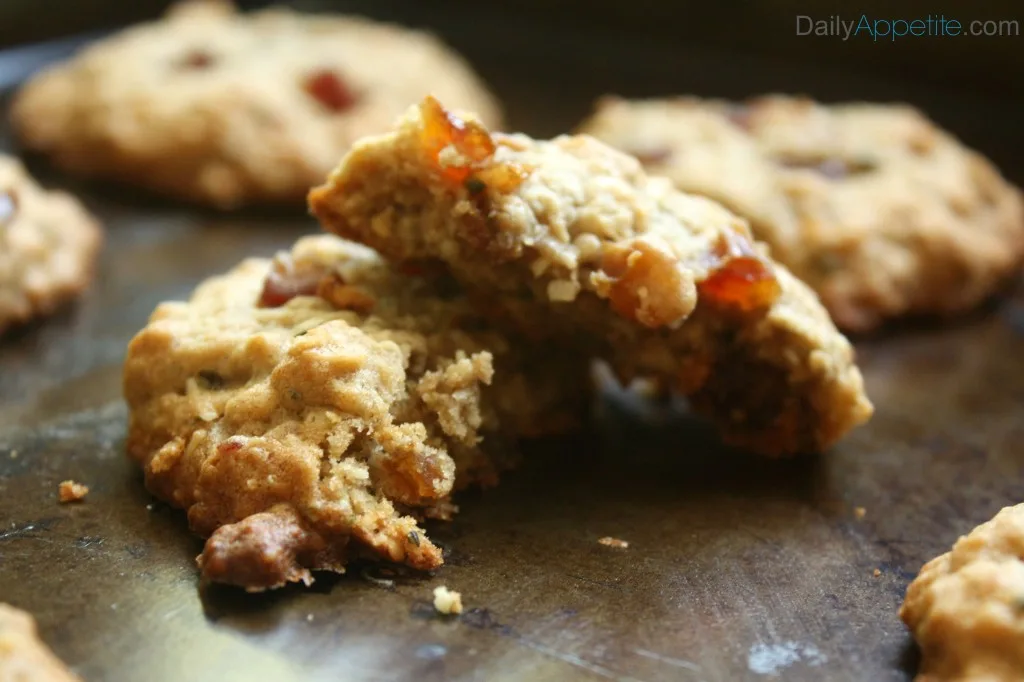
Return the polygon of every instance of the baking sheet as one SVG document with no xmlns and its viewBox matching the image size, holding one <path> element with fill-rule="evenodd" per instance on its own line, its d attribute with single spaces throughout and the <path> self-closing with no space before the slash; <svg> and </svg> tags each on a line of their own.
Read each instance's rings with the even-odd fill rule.
<svg viewBox="0 0 1024 682">
<path fill-rule="evenodd" d="M 254 596 L 223 587 L 199 594 L 194 559 L 202 543 L 187 532 L 184 516 L 147 496 L 138 471 L 124 456 L 125 410 L 120 400 L 120 366 L 126 343 L 159 301 L 186 296 L 197 281 L 251 255 L 269 255 L 317 227 L 301 214 L 221 216 L 161 202 L 117 188 L 73 181 L 33 164 L 46 182 L 75 190 L 104 221 L 109 233 L 97 282 L 80 304 L 0 340 L 0 599 L 35 613 L 45 639 L 75 670 L 91 681 L 530 680 L 909 680 L 916 666 L 915 651 L 896 613 L 906 586 L 921 564 L 1004 505 L 1020 501 L 1024 480 L 1024 297 L 1017 295 L 948 327 L 906 327 L 857 344 L 876 418 L 822 457 L 772 463 L 724 449 L 700 425 L 671 410 L 643 414 L 620 395 L 605 398 L 591 431 L 530 446 L 524 466 L 491 491 L 465 493 L 455 522 L 433 526 L 431 535 L 449 549 L 446 565 L 434 575 L 399 573 L 384 587 L 379 569 L 356 565 L 346 577 L 321 576 L 314 586 Z M 547 136 L 583 117 L 594 86 L 534 81 L 484 65 L 511 108 L 513 126 Z M 918 96 L 982 143 L 1014 129 L 995 152 L 1006 156 L 1021 136 L 1013 112 L 927 91 Z M 719 65 L 726 73 L 746 74 L 728 87 L 771 89 L 801 75 L 828 91 L 834 81 L 767 65 L 750 74 L 741 58 Z M 430 608 L 431 589 L 440 583 L 462 592 L 467 611 L 460 618 L 440 618 Z M 56 485 L 68 477 L 88 484 L 92 491 L 82 505 L 57 505 Z M 602 535 L 627 539 L 630 548 L 619 551 L 596 543 Z M 716 60 L 689 62 L 690 84 L 700 91 L 700 68 Z M 891 84 L 865 85 L 849 85 L 857 93 L 896 91 Z"/>
</svg>

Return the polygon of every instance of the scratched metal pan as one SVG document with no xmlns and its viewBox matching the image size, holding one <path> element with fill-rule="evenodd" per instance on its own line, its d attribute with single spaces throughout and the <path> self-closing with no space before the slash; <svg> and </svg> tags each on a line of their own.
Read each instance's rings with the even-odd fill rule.
<svg viewBox="0 0 1024 682">
<path fill-rule="evenodd" d="M 869 391 L 878 408 L 874 420 L 824 456 L 773 463 L 723 449 L 700 425 L 671 410 L 644 414 L 614 393 L 604 398 L 588 431 L 529 447 L 524 465 L 493 490 L 463 494 L 459 517 L 430 531 L 449 551 L 445 566 L 434 575 L 396 574 L 383 583 L 372 567 L 357 566 L 345 577 L 322 576 L 313 587 L 252 596 L 225 588 L 199 593 L 194 559 L 202 544 L 187 531 L 184 516 L 147 496 L 138 471 L 123 455 L 126 411 L 120 400 L 120 367 L 126 343 L 159 301 L 185 296 L 198 280 L 253 254 L 269 254 L 317 227 L 303 215 L 216 216 L 106 186 L 75 182 L 34 161 L 32 168 L 49 184 L 75 190 L 104 221 L 109 234 L 97 282 L 80 304 L 0 340 L 0 598 L 35 613 L 48 644 L 87 680 L 109 682 L 377 680 L 496 680 L 501 681 L 668 680 L 910 680 L 916 652 L 896 613 L 906 586 L 921 564 L 1001 507 L 1019 501 L 1024 479 L 1024 298 L 1010 296 L 951 326 L 902 327 L 857 344 Z M 509 107 L 513 127 L 544 136 L 569 128 L 585 114 L 593 97 L 607 90 L 643 94 L 676 91 L 732 96 L 768 90 L 802 91 L 833 98 L 911 99 L 1002 163 L 1010 177 L 1021 178 L 1018 111 L 993 99 L 869 80 L 806 64 L 777 64 L 696 51 L 673 52 L 674 66 L 646 68 L 670 58 L 647 45 L 618 46 L 623 56 L 599 83 L 583 54 L 552 76 L 499 58 L 479 63 Z M 0 73 L 11 83 L 67 47 L 0 55 Z M 438 618 L 429 607 L 431 588 L 442 583 L 462 592 L 467 611 L 459 618 Z M 82 505 L 57 505 L 56 484 L 67 477 L 88 483 L 92 491 Z M 626 539 L 629 549 L 615 550 L 596 543 L 602 535 Z M 8 132 L 0 130 L 0 148 L 11 149 Z"/>
</svg>

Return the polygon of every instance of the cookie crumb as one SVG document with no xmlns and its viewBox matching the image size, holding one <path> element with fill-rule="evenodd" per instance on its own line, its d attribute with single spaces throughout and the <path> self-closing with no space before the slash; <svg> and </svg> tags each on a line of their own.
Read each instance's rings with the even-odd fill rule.
<svg viewBox="0 0 1024 682">
<path fill-rule="evenodd" d="M 58 490 L 60 503 L 67 503 L 80 501 L 84 499 L 90 490 L 87 486 L 72 480 L 65 480 L 59 484 Z"/>
<path fill-rule="evenodd" d="M 859 506 L 854 508 L 853 512 L 854 516 L 857 520 L 863 520 L 866 515 L 866 508 Z"/>
<path fill-rule="evenodd" d="M 872 575 L 877 578 L 878 577 L 880 577 L 881 573 L 881 572 L 877 567 L 875 570 L 874 568 Z"/>
<path fill-rule="evenodd" d="M 18 451 L 16 450 L 11 450 L 9 455 L 11 459 L 16 459 L 18 456 Z"/>
<path fill-rule="evenodd" d="M 599 538 L 598 543 L 608 547 L 612 547 L 618 549 L 625 549 L 629 547 L 629 542 L 609 536 Z"/>
<path fill-rule="evenodd" d="M 434 588 L 433 594 L 434 596 L 433 602 L 435 610 L 440 613 L 445 615 L 460 614 L 463 609 L 460 592 L 450 590 L 444 585 Z"/>
</svg>

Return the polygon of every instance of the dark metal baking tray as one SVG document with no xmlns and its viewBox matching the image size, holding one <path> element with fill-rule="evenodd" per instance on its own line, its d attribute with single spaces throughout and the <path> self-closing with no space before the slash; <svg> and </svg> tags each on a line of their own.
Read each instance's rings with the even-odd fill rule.
<svg viewBox="0 0 1024 682">
<path fill-rule="evenodd" d="M 446 565 L 433 576 L 401 573 L 385 588 L 372 566 L 357 566 L 345 577 L 322 576 L 313 587 L 252 596 L 225 588 L 199 593 L 194 558 L 202 544 L 187 532 L 184 516 L 147 496 L 138 471 L 124 456 L 125 410 L 120 400 L 120 367 L 126 343 L 159 301 L 186 296 L 197 281 L 251 255 L 268 255 L 317 227 L 304 215 L 218 215 L 173 205 L 114 187 L 76 182 L 33 163 L 45 182 L 77 192 L 106 224 L 109 236 L 96 283 L 79 304 L 0 339 L 0 598 L 33 612 L 53 649 L 88 680 L 111 682 L 375 680 L 643 680 L 910 680 L 916 652 L 896 613 L 907 584 L 922 564 L 1006 504 L 1020 501 L 1024 476 L 1024 296 L 1011 296 L 953 324 L 903 326 L 857 344 L 869 391 L 879 409 L 873 421 L 822 456 L 773 463 L 722 448 L 701 425 L 674 411 L 642 412 L 614 393 L 603 400 L 589 431 L 529 446 L 523 466 L 491 491 L 465 493 L 455 522 L 434 526 L 431 534 L 449 549 Z M 881 81 L 807 64 L 772 62 L 684 49 L 667 54 L 648 44 L 590 46 L 567 38 L 556 49 L 575 51 L 556 74 L 498 54 L 478 61 L 508 105 L 513 127 L 546 136 L 568 128 L 586 114 L 591 98 L 608 90 L 644 94 L 679 91 L 732 96 L 769 90 L 807 91 L 825 98 L 910 99 L 1002 163 L 1010 177 L 1022 177 L 1018 111 L 997 99 Z M 428 606 L 432 586 L 443 583 L 462 592 L 468 610 L 459 618 L 440 618 Z M 93 489 L 83 504 L 57 505 L 56 483 L 71 477 Z M 54 54 L 41 47 L 0 60 L 0 73 L 12 74 Z M 606 534 L 630 541 L 625 551 L 603 547 L 596 541 Z M 534 51 L 540 61 L 557 50 L 550 45 Z M 0 149 L 12 147 L 7 132 L 0 130 Z"/>
</svg>

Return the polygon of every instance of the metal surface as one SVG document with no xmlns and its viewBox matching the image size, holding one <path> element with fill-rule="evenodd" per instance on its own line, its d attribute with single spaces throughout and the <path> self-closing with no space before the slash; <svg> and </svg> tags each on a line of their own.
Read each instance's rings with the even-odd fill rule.
<svg viewBox="0 0 1024 682">
<path fill-rule="evenodd" d="M 1024 301 L 1011 299 L 949 327 L 895 330 L 858 346 L 869 390 L 879 409 L 874 420 L 823 457 L 771 463 L 722 449 L 700 426 L 671 411 L 641 416 L 615 395 L 604 401 L 590 432 L 529 447 L 526 464 L 491 491 L 467 493 L 456 521 L 431 529 L 451 554 L 435 576 L 400 574 L 390 589 L 365 578 L 360 566 L 344 577 L 321 577 L 312 589 L 291 588 L 257 597 L 222 588 L 199 594 L 193 560 L 202 543 L 187 532 L 184 516 L 147 496 L 136 468 L 123 455 L 125 411 L 120 401 L 120 365 L 126 343 L 160 300 L 185 296 L 198 280 L 253 254 L 270 254 L 316 226 L 301 216 L 216 217 L 92 185 L 72 185 L 108 225 L 108 242 L 96 285 L 79 305 L 0 340 L 0 598 L 35 613 L 46 641 L 87 680 L 111 682 L 377 680 L 706 680 L 908 680 L 916 664 L 910 639 L 895 615 L 905 587 L 922 563 L 1004 505 L 1019 501 L 1024 484 Z M 510 79 L 499 82 L 517 126 L 547 135 L 581 117 L 593 91 Z M 1001 153 L 1022 139 L 1013 112 L 953 99 L 940 112 L 987 139 L 1008 130 Z M 468 611 L 458 618 L 439 618 L 428 605 L 432 589 L 441 583 L 462 592 Z M 92 491 L 81 505 L 57 505 L 56 485 L 67 477 L 86 483 Z M 729 87 L 780 88 L 769 66 Z M 630 541 L 625 551 L 602 547 L 596 540 L 606 534 Z"/>
</svg>

